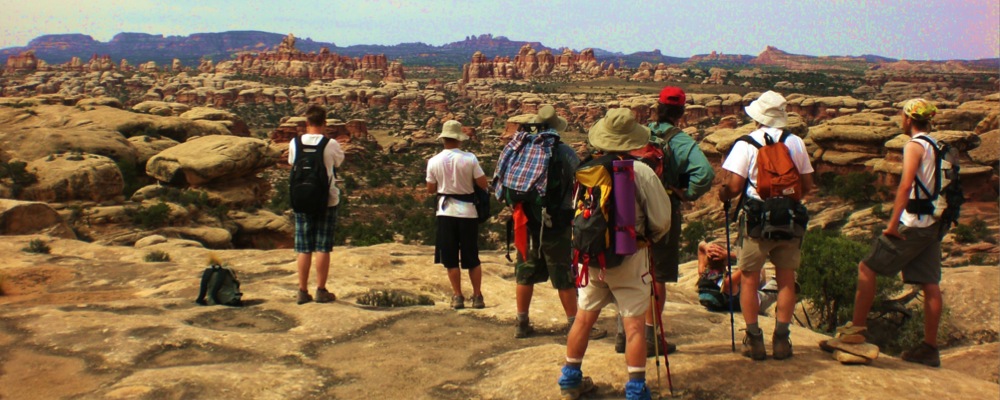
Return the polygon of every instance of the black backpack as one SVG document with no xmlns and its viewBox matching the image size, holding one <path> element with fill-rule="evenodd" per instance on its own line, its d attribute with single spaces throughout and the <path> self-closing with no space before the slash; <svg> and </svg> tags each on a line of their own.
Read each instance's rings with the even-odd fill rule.
<svg viewBox="0 0 1000 400">
<path fill-rule="evenodd" d="M 240 284 L 237 278 L 235 271 L 217 264 L 214 264 L 204 270 L 201 281 L 199 294 L 196 303 L 203 305 L 213 305 L 242 306 L 242 293 L 240 290 Z"/>
<path fill-rule="evenodd" d="M 960 176 L 959 154 L 957 150 L 945 142 L 936 142 L 927 136 L 919 136 L 913 140 L 922 140 L 930 144 L 934 151 L 935 157 L 935 184 L 933 190 L 927 187 L 919 179 L 915 179 L 914 184 L 915 199 L 910 199 L 907 203 L 906 210 L 914 214 L 923 215 L 933 215 L 940 224 L 940 231 L 939 235 L 942 239 L 953 225 L 957 225 L 961 206 L 965 201 L 964 192 L 961 185 Z"/>
<path fill-rule="evenodd" d="M 317 145 L 303 145 L 300 135 L 294 138 L 296 149 L 296 155 L 289 180 L 291 205 L 295 213 L 316 214 L 321 214 L 325 212 L 328 204 L 330 187 L 332 179 L 328 174 L 324 162 L 324 151 L 330 139 L 324 136 Z"/>
</svg>

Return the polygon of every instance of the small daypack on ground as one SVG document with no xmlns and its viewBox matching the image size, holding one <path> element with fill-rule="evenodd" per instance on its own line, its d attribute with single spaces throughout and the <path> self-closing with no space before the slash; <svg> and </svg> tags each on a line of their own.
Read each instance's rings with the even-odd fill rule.
<svg viewBox="0 0 1000 400">
<path fill-rule="evenodd" d="M 788 149 L 784 142 L 791 134 L 785 130 L 776 143 L 767 133 L 764 134 L 765 142 L 763 146 L 747 134 L 738 140 L 746 142 L 758 150 L 756 161 L 757 169 L 757 182 L 755 188 L 763 201 L 748 198 L 742 206 L 747 219 L 747 235 L 752 238 L 759 238 L 775 240 L 786 240 L 803 236 L 809 219 L 808 212 L 801 202 L 803 194 L 801 178 Z M 746 186 L 753 185 L 748 178 Z M 747 192 L 745 186 L 743 196 Z"/>
<path fill-rule="evenodd" d="M 323 214 L 327 208 L 332 177 L 329 176 L 324 163 L 324 151 L 330 139 L 324 136 L 317 145 L 304 145 L 301 140 L 301 135 L 294 138 L 296 149 L 296 154 L 289 180 L 290 199 L 293 210 L 297 213 L 316 214 Z"/>
<path fill-rule="evenodd" d="M 196 303 L 203 305 L 213 305 L 242 306 L 242 293 L 240 290 L 240 284 L 233 269 L 214 264 L 204 270 L 201 281 L 199 294 Z"/>
<path fill-rule="evenodd" d="M 727 293 L 723 293 L 720 286 L 719 281 L 726 278 L 725 273 L 714 271 L 708 271 L 706 274 L 700 277 L 697 283 L 697 291 L 699 298 L 699 303 L 708 310 L 715 312 L 728 311 L 730 306 L 729 304 L 730 298 Z M 740 303 L 738 297 L 738 293 L 735 293 L 733 304 L 733 311 L 737 312 L 741 311 Z"/>
<path fill-rule="evenodd" d="M 602 280 L 605 269 L 619 266 L 629 253 L 616 252 L 616 239 L 617 233 L 630 232 L 634 241 L 635 233 L 635 225 L 623 226 L 615 217 L 618 206 L 634 208 L 634 197 L 629 204 L 618 204 L 614 190 L 614 162 L 621 159 L 615 155 L 606 155 L 582 163 L 576 170 L 576 181 L 575 209 L 572 230 L 573 265 L 583 267 L 577 275 L 577 287 L 589 285 L 589 267 L 597 267 L 601 268 Z M 629 179 L 635 179 L 633 174 Z M 631 246 L 634 254 L 635 248 Z"/>
<path fill-rule="evenodd" d="M 951 146 L 943 142 L 937 143 L 927 136 L 920 136 L 913 139 L 926 141 L 934 149 L 936 163 L 934 173 L 936 183 L 932 191 L 922 182 L 918 178 L 914 182 L 915 199 L 910 199 L 905 209 L 909 212 L 920 215 L 933 215 L 940 224 L 940 231 L 939 236 L 943 238 L 953 225 L 957 225 L 961 206 L 965 201 L 964 194 L 960 180 L 959 152 Z"/>
</svg>

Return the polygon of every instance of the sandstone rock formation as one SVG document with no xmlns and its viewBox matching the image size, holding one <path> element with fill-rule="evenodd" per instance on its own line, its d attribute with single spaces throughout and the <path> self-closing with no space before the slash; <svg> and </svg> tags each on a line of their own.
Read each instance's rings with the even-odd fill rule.
<svg viewBox="0 0 1000 400">
<path fill-rule="evenodd" d="M 82 153 L 84 154 L 58 154 L 35 160 L 28 164 L 27 169 L 38 177 L 38 182 L 26 188 L 20 197 L 24 199 L 47 202 L 64 202 L 74 200 L 85 200 L 98 202 L 115 199 L 121 196 L 124 183 L 121 172 L 113 159 L 99 155 Z"/>
<path fill-rule="evenodd" d="M 391 68 L 385 55 L 366 55 L 359 58 L 337 55 L 324 48 L 318 53 L 304 53 L 295 48 L 294 34 L 285 38 L 276 51 L 255 52 L 243 52 L 238 54 L 235 60 L 219 62 L 215 67 L 215 72 L 222 74 L 241 74 L 329 80 L 347 78 L 364 79 L 365 74 L 373 74 L 381 78 L 387 78 L 391 82 L 400 82 L 405 80 L 402 64 L 395 63 Z"/>
<path fill-rule="evenodd" d="M 0 199 L 0 235 L 6 236 L 13 235 L 25 235 L 36 234 L 71 239 L 76 239 L 77 237 L 70 227 L 56 211 L 46 203 L 38 202 L 28 202 L 4 199 Z"/>
<path fill-rule="evenodd" d="M 502 79 L 506 80 L 527 79 L 541 76 L 582 74 L 588 77 L 602 76 L 606 70 L 604 65 L 597 62 L 592 49 L 584 49 L 580 53 L 576 53 L 570 49 L 563 49 L 562 53 L 556 57 L 548 48 L 538 52 L 529 44 L 525 44 L 513 58 L 496 56 L 492 61 L 478 51 L 473 54 L 470 63 L 463 65 L 462 83 L 467 83 L 484 79 Z"/>
<path fill-rule="evenodd" d="M 277 154 L 272 153 L 264 141 L 257 139 L 218 135 L 212 135 L 193 139 L 167 149 L 148 160 L 146 170 L 147 174 L 162 182 L 177 185 L 201 186 L 210 182 L 224 182 L 231 179 L 251 175 L 275 163 Z"/>
</svg>

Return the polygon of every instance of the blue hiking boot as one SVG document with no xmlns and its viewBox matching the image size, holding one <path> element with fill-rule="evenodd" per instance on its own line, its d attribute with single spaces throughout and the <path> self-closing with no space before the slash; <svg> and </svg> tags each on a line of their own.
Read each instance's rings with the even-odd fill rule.
<svg viewBox="0 0 1000 400">
<path fill-rule="evenodd" d="M 646 384 L 645 380 L 630 380 L 625 386 L 625 395 L 627 400 L 651 400 L 651 393 Z"/>
<path fill-rule="evenodd" d="M 572 368 L 565 365 L 562 369 L 562 374 L 558 381 L 561 391 L 561 399 L 568 400 L 574 400 L 579 399 L 582 395 L 595 389 L 595 385 L 590 377 L 584 377 L 581 370 L 577 368 Z"/>
</svg>

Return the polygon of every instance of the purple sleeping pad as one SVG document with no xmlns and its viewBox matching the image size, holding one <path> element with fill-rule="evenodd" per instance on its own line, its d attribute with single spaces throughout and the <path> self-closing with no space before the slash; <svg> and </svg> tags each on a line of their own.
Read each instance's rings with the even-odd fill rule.
<svg viewBox="0 0 1000 400">
<path fill-rule="evenodd" d="M 614 160 L 613 165 L 613 191 L 615 203 L 614 215 L 615 219 L 614 233 L 615 237 L 615 253 L 619 255 L 631 255 L 637 251 L 637 246 L 635 230 L 636 218 L 634 169 L 633 160 Z"/>
</svg>

